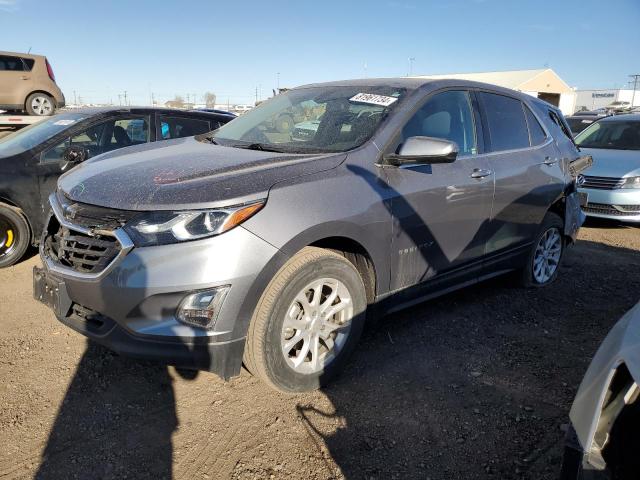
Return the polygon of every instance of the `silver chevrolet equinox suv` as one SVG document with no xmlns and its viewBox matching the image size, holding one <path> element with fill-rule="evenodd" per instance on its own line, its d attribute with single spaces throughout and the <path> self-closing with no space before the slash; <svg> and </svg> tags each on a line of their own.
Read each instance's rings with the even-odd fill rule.
<svg viewBox="0 0 640 480">
<path fill-rule="evenodd" d="M 543 287 L 556 279 L 565 246 L 571 243 L 583 221 L 572 164 L 582 159 L 559 109 L 522 93 L 485 84 L 463 81 L 404 78 L 346 81 L 304 86 L 280 94 L 219 129 L 203 135 L 131 147 L 95 157 L 61 176 L 50 200 L 52 212 L 40 246 L 43 268 L 34 269 L 34 297 L 52 308 L 61 322 L 118 353 L 214 372 L 226 379 L 239 374 L 242 366 L 279 391 L 296 392 L 319 388 L 343 369 L 362 332 L 366 314 L 378 316 L 503 273 L 515 271 L 525 286 Z M 275 128 L 283 114 L 293 119 L 287 129 Z"/>
</svg>

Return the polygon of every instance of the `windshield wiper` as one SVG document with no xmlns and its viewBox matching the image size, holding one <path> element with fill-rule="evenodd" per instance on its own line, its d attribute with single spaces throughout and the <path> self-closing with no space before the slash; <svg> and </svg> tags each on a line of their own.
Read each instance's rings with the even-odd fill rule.
<svg viewBox="0 0 640 480">
<path fill-rule="evenodd" d="M 277 148 L 267 144 L 257 143 L 247 143 L 245 144 L 235 144 L 230 146 L 237 148 L 242 148 L 252 150 L 272 152 L 285 153 L 287 150 Z"/>
<path fill-rule="evenodd" d="M 207 141 L 211 144 L 215 145 L 219 145 L 220 144 L 216 141 L 214 136 L 212 135 L 205 135 L 198 138 L 198 140 L 202 139 Z"/>
</svg>

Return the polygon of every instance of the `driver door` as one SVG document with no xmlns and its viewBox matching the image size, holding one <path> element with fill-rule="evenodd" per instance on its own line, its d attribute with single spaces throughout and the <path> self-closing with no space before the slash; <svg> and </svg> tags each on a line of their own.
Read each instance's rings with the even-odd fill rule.
<svg viewBox="0 0 640 480">
<path fill-rule="evenodd" d="M 475 280 L 480 271 L 485 248 L 487 225 L 490 219 L 494 189 L 494 176 L 487 159 L 479 154 L 480 124 L 471 92 L 463 90 L 449 90 L 432 95 L 402 128 L 399 146 L 409 137 L 418 136 L 434 137 L 453 141 L 458 145 L 459 153 L 455 162 L 424 165 L 416 165 L 385 169 L 388 186 L 394 191 L 391 207 L 393 220 L 391 254 L 391 290 L 399 290 L 418 285 L 429 286 L 435 291 L 463 281 L 467 278 Z"/>
</svg>

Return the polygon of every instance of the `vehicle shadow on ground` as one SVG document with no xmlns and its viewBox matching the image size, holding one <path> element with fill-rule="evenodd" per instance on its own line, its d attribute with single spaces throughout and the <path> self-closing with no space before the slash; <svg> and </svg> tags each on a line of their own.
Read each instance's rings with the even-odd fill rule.
<svg viewBox="0 0 640 480">
<path fill-rule="evenodd" d="M 82 479 L 111 478 L 142 478 L 165 479 L 172 478 L 172 445 L 171 436 L 178 426 L 172 377 L 165 366 L 149 362 L 142 362 L 121 357 L 94 343 L 89 341 L 66 392 L 49 435 L 42 461 L 35 478 L 46 479 L 78 478 Z"/>
<path fill-rule="evenodd" d="M 310 436 L 324 449 L 346 479 L 381 478 L 499 478 L 558 479 L 569 409 L 580 381 L 596 349 L 614 323 L 640 299 L 635 285 L 640 284 L 640 256 L 637 251 L 583 240 L 568 251 L 558 281 L 548 288 L 528 290 L 515 287 L 511 276 L 501 277 L 451 294 L 385 318 L 367 332 L 346 373 L 323 391 L 333 404 L 333 409 L 318 408 L 314 403 L 302 401 L 295 407 Z"/>
</svg>

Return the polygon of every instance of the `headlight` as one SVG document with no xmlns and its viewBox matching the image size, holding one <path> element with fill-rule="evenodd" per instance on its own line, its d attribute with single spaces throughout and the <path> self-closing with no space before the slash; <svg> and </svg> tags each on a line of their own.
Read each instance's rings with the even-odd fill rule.
<svg viewBox="0 0 640 480">
<path fill-rule="evenodd" d="M 627 189 L 640 189 L 640 176 L 635 176 L 637 177 L 628 177 L 624 179 L 624 183 L 622 184 L 620 188 Z"/>
<path fill-rule="evenodd" d="M 265 200 L 221 209 L 171 212 L 169 211 L 145 212 L 138 215 L 125 225 L 124 229 L 131 238 L 136 246 L 162 245 L 205 238 L 221 234 L 244 222 L 264 206 Z"/>
</svg>

